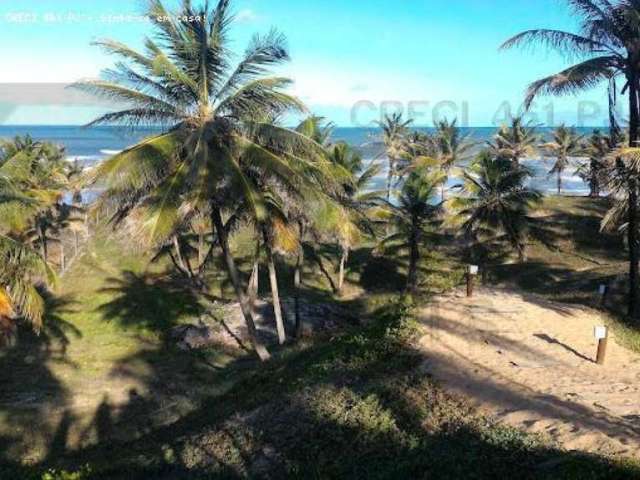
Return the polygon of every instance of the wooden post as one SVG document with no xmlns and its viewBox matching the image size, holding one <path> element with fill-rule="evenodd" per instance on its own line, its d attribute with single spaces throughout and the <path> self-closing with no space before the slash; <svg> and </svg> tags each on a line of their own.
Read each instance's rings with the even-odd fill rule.
<svg viewBox="0 0 640 480">
<path fill-rule="evenodd" d="M 472 297 L 473 295 L 473 281 L 474 277 L 478 274 L 478 267 L 474 265 L 469 265 L 466 276 L 467 283 L 466 288 L 467 286 L 467 297 Z"/>
<path fill-rule="evenodd" d="M 598 341 L 598 343 L 596 358 L 596 362 L 598 365 L 602 365 L 605 363 L 606 351 L 608 339 L 608 328 L 604 326 L 595 327 L 594 335 Z"/>
</svg>

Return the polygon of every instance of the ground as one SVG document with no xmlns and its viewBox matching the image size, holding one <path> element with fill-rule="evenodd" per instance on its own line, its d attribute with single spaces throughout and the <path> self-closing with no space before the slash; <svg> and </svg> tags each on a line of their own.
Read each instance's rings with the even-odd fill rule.
<svg viewBox="0 0 640 480">
<path fill-rule="evenodd" d="M 422 327 L 411 321 L 424 303 L 461 285 L 464 257 L 456 257 L 455 244 L 448 240 L 425 251 L 422 274 L 424 296 L 411 308 L 397 304 L 406 273 L 404 261 L 377 256 L 372 244 L 359 247 L 350 256 L 347 294 L 339 298 L 330 289 L 338 253 L 335 245 L 324 245 L 313 257 L 309 251 L 304 294 L 309 301 L 336 303 L 360 319 L 360 325 L 344 324 L 338 330 L 272 350 L 275 359 L 264 366 L 241 350 L 223 345 L 196 352 L 183 352 L 168 341 L 167 334 L 175 325 L 194 322 L 210 305 L 181 280 L 167 274 L 166 263 L 155 262 L 108 229 L 95 236 L 86 252 L 68 271 L 51 301 L 47 329 L 38 337 L 23 331 L 18 345 L 0 352 L 0 478 L 39 478 L 46 469 L 81 471 L 75 478 L 406 478 L 503 478 L 528 472 L 528 478 L 640 478 L 640 466 L 631 461 L 567 451 L 550 438 L 529 433 L 493 419 L 475 408 L 474 399 L 452 393 L 431 379 L 424 367 L 432 357 L 419 340 Z M 624 245 L 615 235 L 598 236 L 598 220 L 607 202 L 587 199 L 547 199 L 527 264 L 493 265 L 486 281 L 520 294 L 530 293 L 567 304 L 596 306 L 598 282 L 624 271 Z M 634 349 L 640 335 L 613 311 L 608 319 L 619 341 Z M 213 299 L 229 300 L 230 289 L 220 268 L 214 268 L 209 280 Z M 290 294 L 291 258 L 279 262 L 284 297 Z M 253 249 L 241 232 L 234 240 L 236 252 L 249 254 Z M 558 339 L 586 357 L 590 348 Z M 263 275 L 260 282 L 263 296 L 268 299 L 268 283 Z M 250 269 L 246 257 L 241 263 L 245 276 Z"/>
<path fill-rule="evenodd" d="M 593 327 L 607 323 L 600 311 L 584 307 L 553 302 L 532 294 L 519 294 L 503 290 L 482 288 L 469 299 L 461 291 L 437 297 L 421 311 L 420 318 L 425 327 L 421 344 L 427 357 L 425 369 L 444 382 L 447 389 L 462 394 L 487 413 L 500 420 L 527 431 L 544 433 L 567 449 L 640 457 L 640 355 L 619 345 L 614 334 L 609 338 L 605 365 L 595 364 L 597 343 L 593 335 Z"/>
</svg>

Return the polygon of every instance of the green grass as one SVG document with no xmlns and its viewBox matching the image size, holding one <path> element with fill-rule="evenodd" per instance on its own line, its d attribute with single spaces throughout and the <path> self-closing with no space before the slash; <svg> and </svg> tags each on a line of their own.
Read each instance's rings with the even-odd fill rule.
<svg viewBox="0 0 640 480">
<path fill-rule="evenodd" d="M 149 396 L 156 399 L 156 410 L 171 402 L 176 404 L 169 415 L 194 409 L 200 398 L 226 386 L 225 381 L 212 385 L 206 381 L 211 368 L 220 368 L 236 358 L 238 354 L 220 349 L 196 356 L 166 345 L 166 333 L 171 326 L 194 319 L 203 309 L 195 295 L 180 282 L 166 276 L 162 264 L 151 264 L 148 256 L 129 249 L 108 231 L 97 233 L 89 249 L 60 280 L 59 289 L 51 296 L 44 330 L 38 337 L 26 329 L 20 330 L 18 340 L 14 347 L 0 351 L 0 436 L 9 432 L 16 438 L 10 442 L 10 454 L 31 461 L 41 460 L 56 430 L 56 424 L 66 417 L 73 417 L 66 441 L 70 445 L 94 440 L 95 432 L 86 433 L 98 405 L 126 402 L 130 397 Z M 140 423 L 166 420 L 160 415 L 153 419 L 146 415 L 138 419 Z M 175 395 L 181 391 L 189 394 Z"/>
</svg>

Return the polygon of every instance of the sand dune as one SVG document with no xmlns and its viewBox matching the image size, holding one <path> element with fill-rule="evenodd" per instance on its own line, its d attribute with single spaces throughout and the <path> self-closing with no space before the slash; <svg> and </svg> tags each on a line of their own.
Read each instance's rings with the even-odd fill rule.
<svg viewBox="0 0 640 480">
<path fill-rule="evenodd" d="M 473 299 L 468 299 L 460 292 L 436 298 L 431 305 L 423 310 L 421 317 L 426 332 L 420 342 L 428 357 L 424 367 L 448 388 L 471 398 L 482 410 L 510 424 L 530 431 L 548 434 L 565 448 L 640 457 L 640 356 L 621 347 L 610 336 L 606 365 L 595 365 L 596 341 L 593 336 L 593 326 L 604 323 L 598 311 L 550 302 L 537 297 L 498 290 L 480 289 Z"/>
</svg>

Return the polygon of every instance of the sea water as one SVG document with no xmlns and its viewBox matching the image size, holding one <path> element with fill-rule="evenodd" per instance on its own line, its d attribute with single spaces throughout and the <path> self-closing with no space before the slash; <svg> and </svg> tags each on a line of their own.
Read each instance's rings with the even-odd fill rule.
<svg viewBox="0 0 640 480">
<path fill-rule="evenodd" d="M 85 166 L 90 167 L 147 137 L 160 131 L 152 128 L 141 128 L 133 129 L 109 126 L 90 127 L 72 126 L 8 126 L 0 125 L 0 138 L 11 138 L 17 135 L 31 135 L 35 140 L 48 141 L 64 146 L 67 161 L 76 161 Z M 367 163 L 375 161 L 380 162 L 382 166 L 381 173 L 373 180 L 372 189 L 383 189 L 386 183 L 386 162 L 380 128 L 352 127 L 339 127 L 334 129 L 332 139 L 336 141 L 344 141 L 357 148 Z M 553 163 L 553 159 L 539 157 L 523 159 L 523 164 L 531 168 L 534 174 L 531 180 L 531 185 L 545 193 L 556 193 L 556 176 L 548 174 Z M 589 191 L 588 186 L 575 172 L 582 159 L 572 159 L 570 165 L 562 175 L 563 195 L 586 195 Z M 497 130 L 493 127 L 480 127 L 476 128 L 461 128 L 461 133 L 475 143 L 478 150 L 490 140 Z M 453 176 L 447 181 L 447 188 L 451 188 L 460 183 L 460 179 Z M 578 134 L 589 135 L 593 128 L 578 128 Z M 537 131 L 544 136 L 548 137 L 553 129 L 542 128 Z M 96 198 L 97 191 L 86 191 L 86 199 Z M 417 129 L 428 133 L 434 130 L 425 128 Z"/>
</svg>

